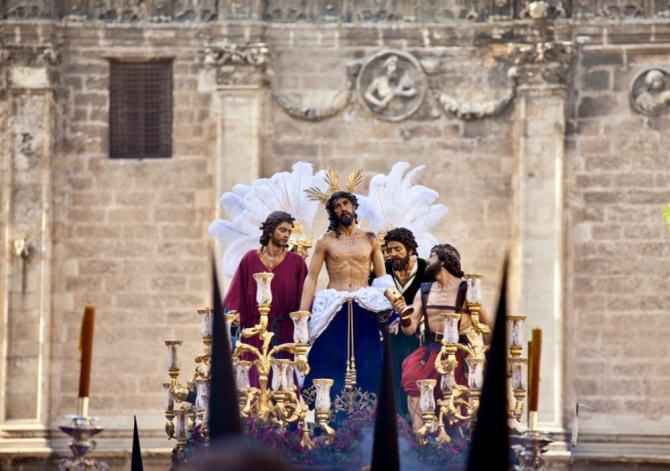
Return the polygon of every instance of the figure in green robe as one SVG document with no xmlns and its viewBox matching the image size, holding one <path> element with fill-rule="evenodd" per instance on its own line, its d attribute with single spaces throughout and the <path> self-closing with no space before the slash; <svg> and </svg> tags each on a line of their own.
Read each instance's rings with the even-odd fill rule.
<svg viewBox="0 0 670 471">
<path fill-rule="evenodd" d="M 418 245 L 412 232 L 404 228 L 398 228 L 388 231 L 385 237 L 386 260 L 385 264 L 387 274 L 391 274 L 398 290 L 402 293 L 406 303 L 411 306 L 422 283 L 435 282 L 434 278 L 425 274 L 426 262 L 417 256 L 417 249 Z M 402 370 L 402 364 L 405 358 L 418 348 L 421 343 L 418 329 L 416 335 L 408 336 L 399 331 L 397 323 L 389 328 L 391 337 L 394 377 L 396 379 L 395 390 L 397 412 L 404 417 L 409 416 L 406 394 L 400 385 L 400 381 Z M 370 277 L 370 283 L 376 278 L 373 270 Z"/>
</svg>

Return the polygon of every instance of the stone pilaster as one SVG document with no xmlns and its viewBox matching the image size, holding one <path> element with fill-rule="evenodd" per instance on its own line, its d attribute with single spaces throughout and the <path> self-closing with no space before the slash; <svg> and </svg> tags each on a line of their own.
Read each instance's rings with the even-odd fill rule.
<svg viewBox="0 0 670 471">
<path fill-rule="evenodd" d="M 50 226 L 51 174 L 50 165 L 53 143 L 53 112 L 54 98 L 51 84 L 52 66 L 59 56 L 53 48 L 42 46 L 26 48 L 18 47 L 3 50 L 0 68 L 4 83 L 0 103 L 0 118 L 2 123 L 4 143 L 2 147 L 2 218 L 4 248 L 3 257 L 0 261 L 3 275 L 1 297 L 3 301 L 3 330 L 1 339 L 3 346 L 1 394 L 2 402 L 1 426 L 6 431 L 44 428 L 46 419 L 49 346 L 50 278 Z"/>
<path fill-rule="evenodd" d="M 207 67 L 203 70 L 200 82 L 201 88 L 209 88 L 214 94 L 212 114 L 217 118 L 217 137 L 215 174 L 217 178 L 215 188 L 217 217 L 223 217 L 218 199 L 224 192 L 229 191 L 237 184 L 248 184 L 262 175 L 262 127 L 268 92 L 267 85 L 269 81 L 267 70 L 269 59 L 269 49 L 263 44 L 241 45 L 232 44 L 222 48 L 214 47 L 207 48 L 204 52 L 204 60 Z"/>
<path fill-rule="evenodd" d="M 512 263 L 512 312 L 527 316 L 527 338 L 530 338 L 530 329 L 538 327 L 543 329 L 541 392 L 539 408 L 539 421 L 545 429 L 562 427 L 563 299 L 563 179 L 565 126 L 564 105 L 567 91 L 566 82 L 572 58 L 572 46 L 564 43 L 537 43 L 539 44 L 514 47 L 518 93 L 518 166 L 515 178 L 515 200 L 516 222 Z"/>
</svg>

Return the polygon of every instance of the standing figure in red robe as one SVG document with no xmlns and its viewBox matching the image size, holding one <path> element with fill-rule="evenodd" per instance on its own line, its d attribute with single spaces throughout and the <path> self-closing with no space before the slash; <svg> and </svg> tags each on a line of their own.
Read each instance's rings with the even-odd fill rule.
<svg viewBox="0 0 670 471">
<path fill-rule="evenodd" d="M 257 284 L 252 275 L 263 272 L 271 272 L 275 275 L 271 283 L 272 301 L 268 317 L 268 331 L 274 333 L 270 346 L 293 342 L 293 323 L 289 316 L 290 313 L 299 310 L 304 281 L 307 275 L 307 266 L 301 256 L 288 250 L 287 245 L 293 229 L 294 218 L 286 212 L 275 211 L 268 216 L 261 226 L 260 248 L 248 251 L 243 257 L 234 275 L 223 302 L 224 309 L 238 314 L 235 321 L 242 329 L 253 327 L 261 321 L 256 298 Z M 262 348 L 262 341 L 257 335 L 249 338 L 242 338 L 243 343 Z M 251 368 L 249 377 L 252 387 L 259 387 L 257 369 Z M 243 354 L 241 360 L 253 361 L 255 358 L 251 353 Z M 287 352 L 282 352 L 280 358 L 292 359 L 293 355 Z"/>
</svg>

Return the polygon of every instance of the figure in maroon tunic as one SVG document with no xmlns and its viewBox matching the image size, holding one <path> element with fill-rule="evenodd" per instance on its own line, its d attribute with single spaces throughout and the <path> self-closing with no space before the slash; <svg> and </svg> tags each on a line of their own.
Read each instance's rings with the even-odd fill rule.
<svg viewBox="0 0 670 471">
<path fill-rule="evenodd" d="M 236 323 L 243 329 L 252 327 L 259 323 L 260 319 L 256 297 L 257 284 L 253 277 L 255 273 L 271 272 L 275 275 L 271 284 L 272 302 L 268 317 L 268 330 L 274 333 L 271 346 L 293 342 L 293 323 L 288 314 L 299 310 L 303 286 L 307 273 L 307 266 L 301 256 L 288 250 L 287 245 L 293 229 L 294 218 L 288 213 L 276 211 L 269 215 L 261 227 L 260 248 L 248 251 L 239 264 L 223 302 L 224 309 L 237 313 Z M 258 348 L 262 348 L 262 340 L 257 336 L 242 339 L 243 342 Z M 250 372 L 251 386 L 258 387 L 258 376 L 254 367 Z M 250 354 L 244 354 L 241 359 L 252 361 L 256 358 Z M 293 355 L 284 351 L 282 358 L 292 359 Z"/>
</svg>

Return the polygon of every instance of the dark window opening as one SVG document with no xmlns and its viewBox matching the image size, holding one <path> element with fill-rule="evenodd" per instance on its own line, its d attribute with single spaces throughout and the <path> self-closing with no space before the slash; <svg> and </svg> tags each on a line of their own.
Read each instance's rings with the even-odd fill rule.
<svg viewBox="0 0 670 471">
<path fill-rule="evenodd" d="M 133 159 L 150 158 L 168 158 L 172 156 L 173 89 L 172 58 L 147 61 L 130 61 L 110 60 L 110 69 L 109 145 L 110 149 L 110 158 L 129 158 Z"/>
</svg>

